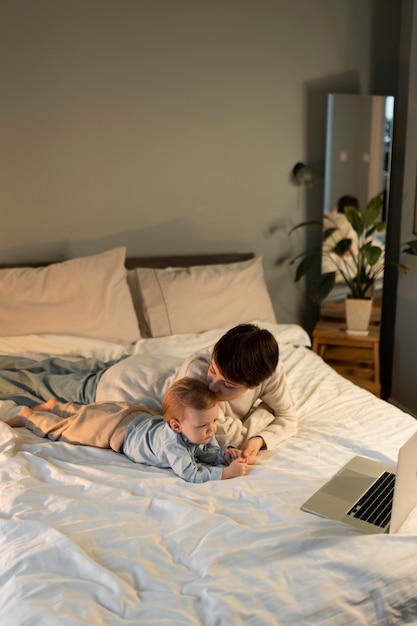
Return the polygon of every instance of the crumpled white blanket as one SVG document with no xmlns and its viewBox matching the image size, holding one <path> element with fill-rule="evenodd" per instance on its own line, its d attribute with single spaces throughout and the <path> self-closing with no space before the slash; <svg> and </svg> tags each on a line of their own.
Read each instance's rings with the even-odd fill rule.
<svg viewBox="0 0 417 626">
<path fill-rule="evenodd" d="M 397 535 L 368 536 L 338 522 L 332 522 L 302 511 L 299 505 L 355 453 L 395 463 L 399 447 L 417 428 L 415 419 L 342 378 L 307 348 L 283 343 L 280 350 L 299 417 L 299 433 L 274 451 L 262 452 L 247 477 L 198 485 L 185 483 L 168 470 L 136 465 L 116 452 L 47 441 L 22 428 L 14 430 L 0 421 L 0 623 L 5 626 L 147 625 L 226 626 L 326 625 L 331 626 L 412 624 L 417 622 L 417 514 L 414 510 Z M 139 349 L 150 357 L 163 353 L 163 340 L 152 340 Z M 167 337 L 166 354 L 182 358 L 183 344 L 174 352 L 174 341 Z M 15 409 L 11 403 L 2 403 L 0 415 L 3 419 Z M 207 337 L 195 336 L 194 349 L 201 349 Z"/>
</svg>

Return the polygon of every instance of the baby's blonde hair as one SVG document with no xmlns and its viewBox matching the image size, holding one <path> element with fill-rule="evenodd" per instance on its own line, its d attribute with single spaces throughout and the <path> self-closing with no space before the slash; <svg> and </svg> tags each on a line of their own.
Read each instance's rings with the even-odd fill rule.
<svg viewBox="0 0 417 626">
<path fill-rule="evenodd" d="M 169 422 L 172 418 L 181 422 L 183 418 L 184 408 L 189 407 L 199 410 L 205 410 L 211 408 L 216 405 L 217 401 L 216 397 L 209 389 L 206 382 L 195 378 L 187 377 L 183 377 L 172 384 L 165 394 L 163 399 L 162 406 L 164 421 Z"/>
</svg>

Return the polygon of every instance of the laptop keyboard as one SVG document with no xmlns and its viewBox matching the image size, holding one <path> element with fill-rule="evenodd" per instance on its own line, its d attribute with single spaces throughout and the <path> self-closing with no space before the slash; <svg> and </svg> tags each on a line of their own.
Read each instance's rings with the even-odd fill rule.
<svg viewBox="0 0 417 626">
<path fill-rule="evenodd" d="M 353 506 L 347 514 L 359 519 L 366 521 L 380 527 L 384 527 L 389 523 L 391 516 L 395 478 L 395 474 L 388 472 L 384 472 L 377 480 Z"/>
</svg>

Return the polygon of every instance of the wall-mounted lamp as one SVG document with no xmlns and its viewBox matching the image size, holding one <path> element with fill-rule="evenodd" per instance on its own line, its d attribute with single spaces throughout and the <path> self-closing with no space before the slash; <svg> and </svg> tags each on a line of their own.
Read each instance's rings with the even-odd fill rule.
<svg viewBox="0 0 417 626">
<path fill-rule="evenodd" d="M 305 164 L 301 162 L 297 162 L 293 168 L 292 173 L 293 182 L 297 185 L 309 186 L 313 185 L 314 180 L 314 176 L 312 170 Z"/>
</svg>

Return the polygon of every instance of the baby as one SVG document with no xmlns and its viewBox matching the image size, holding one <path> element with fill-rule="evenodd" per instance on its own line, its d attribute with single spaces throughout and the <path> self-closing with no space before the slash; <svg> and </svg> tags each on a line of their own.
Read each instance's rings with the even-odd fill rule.
<svg viewBox="0 0 417 626">
<path fill-rule="evenodd" d="M 151 415 L 149 407 L 134 402 L 97 402 L 86 405 L 66 403 L 53 399 L 33 407 L 23 407 L 17 415 L 5 422 L 13 427 L 26 427 L 39 436 L 68 443 L 106 448 L 123 453 L 134 462 L 172 469 L 174 473 L 189 482 L 204 482 L 209 480 L 233 478 L 247 474 L 247 463 L 241 452 L 231 445 L 220 447 L 215 438 L 217 427 L 218 401 L 205 382 L 189 377 L 183 377 L 175 382 L 166 392 L 162 405 L 163 416 Z"/>
</svg>

